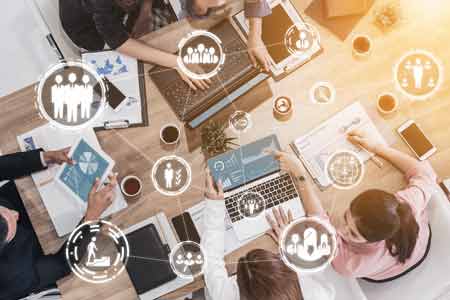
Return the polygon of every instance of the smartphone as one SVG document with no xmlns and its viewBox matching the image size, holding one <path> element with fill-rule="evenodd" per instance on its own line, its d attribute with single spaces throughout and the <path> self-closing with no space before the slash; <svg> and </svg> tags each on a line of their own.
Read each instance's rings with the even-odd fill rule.
<svg viewBox="0 0 450 300">
<path fill-rule="evenodd" d="M 178 236 L 181 242 L 182 241 L 192 241 L 198 243 L 200 243 L 200 237 L 191 216 L 188 212 L 184 212 L 183 214 L 177 216 L 172 219 L 172 223 Z"/>
<path fill-rule="evenodd" d="M 418 158 L 420 161 L 425 160 L 435 153 L 437 149 L 435 147 L 425 135 L 418 125 L 413 120 L 409 120 L 402 125 L 397 130 L 399 134 Z"/>
</svg>

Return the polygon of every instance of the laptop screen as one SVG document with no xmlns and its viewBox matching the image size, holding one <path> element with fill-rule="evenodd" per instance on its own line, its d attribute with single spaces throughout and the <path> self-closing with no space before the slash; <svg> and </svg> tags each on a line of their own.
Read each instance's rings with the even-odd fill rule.
<svg viewBox="0 0 450 300">
<path fill-rule="evenodd" d="M 267 155 L 264 150 L 269 149 L 276 150 L 280 150 L 279 142 L 276 135 L 271 135 L 254 142 L 240 147 L 240 148 L 224 153 L 208 160 L 208 166 L 215 181 L 221 180 L 225 191 L 227 191 L 235 188 L 279 170 L 279 162 L 271 155 Z"/>
</svg>

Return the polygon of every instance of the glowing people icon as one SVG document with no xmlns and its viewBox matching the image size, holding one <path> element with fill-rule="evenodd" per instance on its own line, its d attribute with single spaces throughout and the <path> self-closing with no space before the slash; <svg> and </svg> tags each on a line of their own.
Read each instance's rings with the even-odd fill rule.
<svg viewBox="0 0 450 300">
<path fill-rule="evenodd" d="M 321 271 L 329 265 L 335 256 L 337 248 L 336 232 L 330 223 L 318 217 L 304 217 L 294 221 L 283 230 L 280 240 L 280 253 L 283 260 L 289 268 L 297 272 L 314 272 Z"/>
<path fill-rule="evenodd" d="M 401 58 L 394 68 L 394 76 L 397 87 L 400 91 L 411 99 L 416 100 L 425 100 L 431 97 L 436 92 L 443 80 L 442 68 L 440 62 L 429 52 L 422 50 L 415 50 L 407 53 Z"/>
<path fill-rule="evenodd" d="M 310 227 L 305 230 L 303 234 L 302 243 L 299 234 L 296 233 L 291 236 L 291 241 L 287 245 L 287 253 L 291 255 L 296 255 L 300 258 L 306 261 L 315 261 L 323 257 L 331 254 L 331 249 L 328 238 L 328 234 L 322 233 L 320 236 L 320 244 L 318 238 L 318 234 L 316 229 Z"/>
<path fill-rule="evenodd" d="M 50 68 L 39 83 L 37 90 L 37 105 L 41 116 L 49 121 L 51 125 L 66 130 L 79 130 L 89 126 L 92 123 L 101 115 L 106 105 L 106 86 L 102 78 L 89 66 L 79 62 L 62 62 Z M 94 85 L 96 88 L 94 92 Z"/>
</svg>

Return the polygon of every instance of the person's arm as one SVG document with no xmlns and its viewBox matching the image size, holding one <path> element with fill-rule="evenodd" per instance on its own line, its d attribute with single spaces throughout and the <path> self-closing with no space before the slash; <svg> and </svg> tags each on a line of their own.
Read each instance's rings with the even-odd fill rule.
<svg viewBox="0 0 450 300">
<path fill-rule="evenodd" d="M 349 141 L 383 158 L 391 163 L 401 171 L 406 174 L 410 169 L 415 168 L 419 168 L 421 164 L 418 160 L 407 154 L 386 145 L 382 144 L 375 140 L 367 136 L 366 133 L 356 130 L 349 132 L 348 137 Z"/>
<path fill-rule="evenodd" d="M 404 201 L 408 202 L 414 207 L 416 212 L 419 213 L 425 209 L 431 197 L 438 187 L 436 182 L 437 177 L 429 162 L 421 162 L 409 155 L 386 145 L 379 143 L 367 136 L 364 132 L 356 131 L 349 132 L 349 140 L 353 143 L 362 147 L 363 147 L 369 151 L 382 157 L 391 163 L 402 172 L 403 172 L 408 183 L 407 187 L 401 191 L 397 192 L 396 196 Z"/>
<path fill-rule="evenodd" d="M 324 216 L 326 212 L 323 206 L 314 189 L 314 183 L 310 179 L 308 175 L 306 170 L 302 164 L 294 155 L 279 151 L 271 152 L 277 160 L 279 160 L 281 169 L 290 173 L 297 188 L 300 194 L 307 216 L 317 215 Z"/>
<path fill-rule="evenodd" d="M 224 260 L 225 212 L 225 206 L 223 192 L 221 184 L 219 182 L 217 190 L 214 186 L 213 180 L 208 170 L 206 177 L 206 190 L 205 194 L 206 200 L 206 205 L 204 213 L 204 231 L 201 239 L 201 243 L 207 257 L 206 266 L 204 273 L 204 277 L 207 290 L 212 299 L 217 300 L 239 300 L 239 290 L 236 282 L 229 277 L 226 269 Z"/>
<path fill-rule="evenodd" d="M 197 88 L 204 89 L 208 88 L 208 81 L 191 79 L 179 70 L 177 63 L 177 56 L 171 53 L 165 52 L 152 47 L 138 40 L 132 38 L 126 30 L 120 19 L 115 15 L 113 5 L 110 0 L 90 0 L 92 8 L 93 19 L 97 30 L 108 46 L 123 54 L 136 58 L 140 60 L 175 69 L 183 80 L 193 89 L 197 91 Z"/>
<path fill-rule="evenodd" d="M 71 159 L 67 155 L 69 149 L 67 148 L 56 151 L 48 151 L 46 152 L 41 149 L 4 155 L 0 157 L 0 181 L 7 180 L 12 180 L 46 169 L 48 164 L 56 163 L 60 164 L 65 162 L 69 163 L 73 163 Z"/>
<path fill-rule="evenodd" d="M 248 18 L 249 24 L 249 32 L 247 42 L 249 57 L 255 67 L 259 64 L 264 70 L 264 71 L 268 72 L 273 63 L 265 45 L 262 39 L 262 19 L 263 17 L 271 14 L 271 10 L 269 5 L 266 0 L 245 0 L 244 8 L 245 12 L 245 17 Z"/>
</svg>

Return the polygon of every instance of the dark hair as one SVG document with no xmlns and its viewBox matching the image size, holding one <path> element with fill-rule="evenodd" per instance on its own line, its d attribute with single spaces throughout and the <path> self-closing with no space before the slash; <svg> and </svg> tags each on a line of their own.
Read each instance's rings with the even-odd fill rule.
<svg viewBox="0 0 450 300">
<path fill-rule="evenodd" d="M 416 244 L 419 228 L 410 206 L 407 203 L 398 201 L 394 195 L 380 190 L 373 189 L 363 192 L 354 199 L 350 206 L 351 213 L 360 234 L 369 242 L 375 242 L 385 240 L 386 246 L 392 256 L 397 256 L 399 262 L 403 263 L 411 256 Z"/>
<path fill-rule="evenodd" d="M 0 250 L 5 246 L 7 242 L 6 240 L 8 232 L 8 225 L 6 220 L 0 213 Z"/>
<path fill-rule="evenodd" d="M 241 299 L 250 300 L 302 300 L 303 298 L 298 280 L 298 275 L 290 269 L 281 261 L 280 256 L 269 251 L 261 249 L 256 249 L 247 253 L 247 255 L 239 259 L 237 270 L 237 281 L 240 291 Z"/>
</svg>

